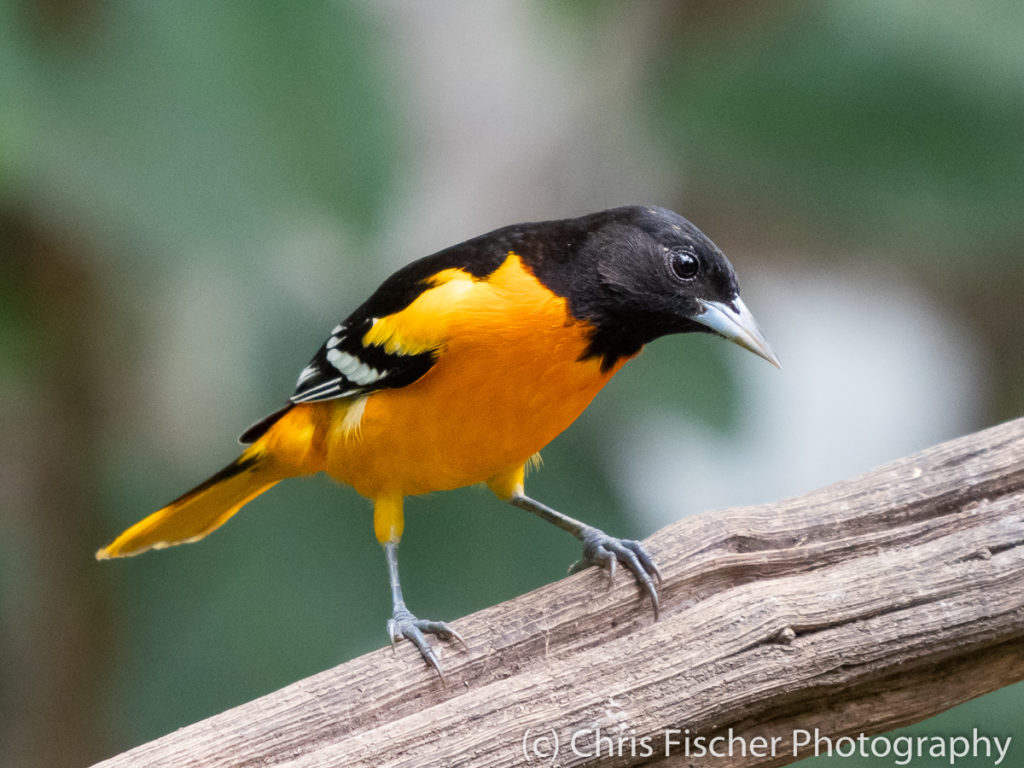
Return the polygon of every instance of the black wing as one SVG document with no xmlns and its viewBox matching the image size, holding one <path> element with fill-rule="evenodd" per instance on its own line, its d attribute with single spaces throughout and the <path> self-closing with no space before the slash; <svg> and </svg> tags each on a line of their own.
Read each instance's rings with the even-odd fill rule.
<svg viewBox="0 0 1024 768">
<path fill-rule="evenodd" d="M 390 354 L 381 346 L 362 344 L 362 338 L 373 324 L 375 318 L 363 316 L 360 320 L 358 312 L 343 324 L 335 327 L 330 337 L 300 374 L 295 391 L 287 405 L 247 428 L 239 438 L 239 442 L 246 444 L 253 443 L 261 437 L 296 404 L 317 402 L 340 398 L 363 396 L 382 389 L 405 386 L 414 382 L 427 372 L 434 363 L 435 355 L 432 351 L 416 354 Z"/>
<path fill-rule="evenodd" d="M 499 267 L 512 247 L 519 242 L 519 227 L 508 227 L 457 245 L 411 263 L 391 275 L 368 300 L 332 331 L 331 336 L 300 375 L 291 402 L 302 403 L 364 395 L 386 388 L 403 387 L 416 381 L 430 369 L 436 357 L 433 351 L 410 354 L 389 353 L 381 346 L 363 344 L 362 339 L 378 319 L 400 313 L 425 291 L 433 287 L 435 274 L 451 268 L 458 268 L 478 278 L 484 278 Z"/>
<path fill-rule="evenodd" d="M 377 320 L 400 312 L 433 285 L 433 277 L 443 270 L 455 268 L 465 271 L 476 278 L 484 278 L 498 268 L 512 249 L 528 256 L 543 253 L 543 242 L 548 229 L 559 229 L 564 222 L 544 222 L 506 227 L 451 247 L 411 263 L 390 276 L 365 303 L 341 324 L 335 327 L 330 337 L 300 374 L 295 391 L 285 407 L 256 423 L 242 434 L 239 442 L 250 443 L 258 439 L 296 404 L 367 395 L 383 389 L 407 386 L 422 377 L 435 363 L 437 350 L 408 354 L 390 353 L 382 346 L 363 344 L 362 339 Z M 559 235 L 554 241 L 562 242 L 570 238 Z"/>
<path fill-rule="evenodd" d="M 295 391 L 290 400 L 294 403 L 309 403 L 345 397 L 356 397 L 387 388 L 403 387 L 419 379 L 433 364 L 435 356 L 433 352 L 414 354 L 389 353 L 381 346 L 364 344 L 362 340 L 375 321 L 374 317 L 361 316 L 357 313 L 333 329 L 332 334 L 299 376 Z"/>
</svg>

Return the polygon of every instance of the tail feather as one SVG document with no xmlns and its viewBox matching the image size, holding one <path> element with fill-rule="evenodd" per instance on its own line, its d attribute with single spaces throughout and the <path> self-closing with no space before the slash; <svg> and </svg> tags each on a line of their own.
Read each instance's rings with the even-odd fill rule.
<svg viewBox="0 0 1024 768">
<path fill-rule="evenodd" d="M 264 435 L 294 407 L 294 403 L 290 402 L 283 407 L 247 428 L 237 440 L 243 444 L 250 444 L 255 442 Z"/>
<path fill-rule="evenodd" d="M 128 528 L 111 543 L 95 553 L 98 560 L 136 555 L 148 550 L 162 548 L 182 543 L 197 541 L 222 525 L 244 505 L 277 483 L 282 477 L 271 470 L 270 463 L 262 453 L 257 454 L 250 449 L 237 460 L 195 488 L 161 509 Z"/>
</svg>

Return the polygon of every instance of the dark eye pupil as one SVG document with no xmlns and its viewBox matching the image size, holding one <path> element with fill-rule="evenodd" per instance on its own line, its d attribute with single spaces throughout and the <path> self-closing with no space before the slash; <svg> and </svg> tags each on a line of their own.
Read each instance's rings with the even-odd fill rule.
<svg viewBox="0 0 1024 768">
<path fill-rule="evenodd" d="M 699 264 L 697 258 L 692 254 L 680 252 L 672 253 L 671 262 L 671 267 L 676 276 L 684 280 L 689 280 L 696 276 L 699 268 Z"/>
</svg>

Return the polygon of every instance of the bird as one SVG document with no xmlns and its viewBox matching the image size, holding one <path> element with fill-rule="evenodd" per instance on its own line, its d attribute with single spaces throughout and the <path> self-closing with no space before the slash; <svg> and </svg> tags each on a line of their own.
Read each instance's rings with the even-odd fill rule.
<svg viewBox="0 0 1024 768">
<path fill-rule="evenodd" d="M 583 555 L 570 571 L 599 565 L 614 579 L 617 563 L 629 570 L 658 615 L 661 573 L 642 543 L 613 536 L 525 495 L 524 476 L 545 446 L 576 420 L 606 383 L 647 344 L 665 335 L 701 332 L 721 336 L 781 367 L 740 294 L 735 270 L 720 249 L 688 219 L 666 208 L 626 205 L 574 218 L 524 223 L 503 227 L 411 262 L 387 278 L 369 298 L 338 324 L 299 375 L 295 389 L 285 405 L 248 428 L 238 440 L 246 447 L 235 461 L 190 491 L 125 530 L 96 554 L 97 559 L 119 558 L 204 538 L 256 497 L 285 478 L 324 473 L 373 502 L 373 530 L 384 551 L 393 607 L 386 631 L 392 645 L 407 638 L 443 680 L 443 671 L 428 634 L 443 642 L 466 642 L 447 622 L 419 619 L 405 604 L 398 571 L 398 548 L 404 529 L 403 500 L 407 497 L 484 483 L 498 499 L 547 520 L 580 540 Z"/>
</svg>

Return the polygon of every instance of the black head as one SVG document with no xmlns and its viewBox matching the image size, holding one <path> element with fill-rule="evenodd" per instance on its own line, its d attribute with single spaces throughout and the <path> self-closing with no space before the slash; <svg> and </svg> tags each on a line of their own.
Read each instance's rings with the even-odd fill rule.
<svg viewBox="0 0 1024 768">
<path fill-rule="evenodd" d="M 594 324 L 595 330 L 588 356 L 600 356 L 608 368 L 619 358 L 636 353 L 642 345 L 668 333 L 713 332 L 731 340 L 778 365 L 778 361 L 739 296 L 739 288 L 734 269 L 716 245 L 691 222 L 670 210 L 652 207 L 627 207 L 600 212 L 570 222 L 581 226 L 570 257 L 557 267 L 549 262 L 546 266 L 565 280 L 559 292 L 568 297 L 573 314 Z"/>
</svg>

